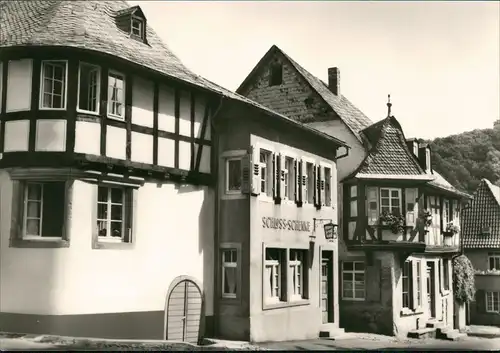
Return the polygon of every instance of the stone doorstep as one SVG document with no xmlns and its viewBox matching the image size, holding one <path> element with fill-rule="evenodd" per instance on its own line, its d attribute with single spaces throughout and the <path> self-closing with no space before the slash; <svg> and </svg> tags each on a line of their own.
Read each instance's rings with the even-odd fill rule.
<svg viewBox="0 0 500 353">
<path fill-rule="evenodd" d="M 408 337 L 411 338 L 421 339 L 428 338 L 435 338 L 436 336 L 436 331 L 437 329 L 433 327 L 428 327 L 420 329 L 414 330 L 408 332 Z"/>
<path fill-rule="evenodd" d="M 321 327 L 319 334 L 319 338 L 323 338 L 333 340 L 342 339 L 340 338 L 345 338 L 349 335 L 345 333 L 345 329 L 334 326 L 336 325 L 327 324 L 323 324 Z"/>
</svg>

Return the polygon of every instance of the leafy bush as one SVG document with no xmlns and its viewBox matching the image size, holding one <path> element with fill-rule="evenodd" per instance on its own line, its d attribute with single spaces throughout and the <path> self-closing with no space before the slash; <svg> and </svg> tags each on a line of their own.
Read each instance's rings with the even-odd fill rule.
<svg viewBox="0 0 500 353">
<path fill-rule="evenodd" d="M 465 255 L 461 255 L 454 259 L 453 264 L 453 279 L 454 291 L 455 299 L 458 303 L 463 304 L 470 302 L 474 299 L 475 291 L 475 272 L 472 264 L 468 258 Z"/>
<path fill-rule="evenodd" d="M 380 219 L 379 219 L 381 223 L 386 223 L 390 228 L 393 234 L 397 234 L 402 233 L 405 231 L 405 219 L 403 216 L 390 213 L 386 211 L 385 211 L 380 215 Z"/>
</svg>

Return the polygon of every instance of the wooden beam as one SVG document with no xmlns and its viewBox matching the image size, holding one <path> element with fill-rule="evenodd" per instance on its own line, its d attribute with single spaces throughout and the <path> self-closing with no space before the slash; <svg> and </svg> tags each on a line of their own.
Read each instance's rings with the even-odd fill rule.
<svg viewBox="0 0 500 353">
<path fill-rule="evenodd" d="M 190 170 L 196 169 L 195 168 L 195 159 L 194 154 L 195 148 L 194 137 L 195 139 L 194 133 L 195 111 L 196 106 L 195 95 L 192 91 L 190 97 L 190 135 L 191 139 L 190 144 Z"/>
<path fill-rule="evenodd" d="M 210 116 L 209 117 L 210 108 L 207 99 L 204 112 L 204 116 L 200 135 L 201 135 L 201 139 L 204 140 L 206 131 Z M 199 171 L 202 155 L 203 150 L 203 146 L 204 145 L 200 144 L 199 145 L 196 158 L 194 170 Z"/>
<path fill-rule="evenodd" d="M 179 145 L 180 125 L 180 91 L 177 87 L 175 90 L 175 100 L 174 98 L 175 104 L 175 135 L 176 137 L 175 142 L 174 167 L 177 168 L 179 167 Z"/>
<path fill-rule="evenodd" d="M 100 140 L 100 155 L 105 157 L 106 153 L 106 143 L 107 127 L 106 123 L 107 111 L 107 102 L 108 80 L 108 72 L 109 70 L 107 66 L 101 66 L 101 94 L 100 115 L 101 117 L 100 122 L 101 129 Z M 125 85 L 128 86 L 128 84 Z"/>
<path fill-rule="evenodd" d="M 79 62 L 75 60 L 70 60 L 68 63 L 68 72 L 66 112 L 66 153 L 70 154 L 74 152 L 75 145 L 76 123 L 76 115 L 77 111 L 79 87 L 78 88 L 79 80 Z"/>
<path fill-rule="evenodd" d="M 125 111 L 126 133 L 126 159 L 131 161 L 131 157 L 132 143 L 131 136 L 132 128 L 131 130 L 132 123 L 132 119 L 133 85 L 133 74 L 126 74 L 125 90 L 126 88 L 125 97 Z M 112 120 L 109 118 L 108 123 Z"/>
<path fill-rule="evenodd" d="M 36 122 L 39 110 L 40 88 L 41 61 L 41 60 L 35 57 L 33 60 L 32 80 L 31 101 L 31 112 L 26 112 L 29 117 L 29 144 L 28 151 L 35 151 L 36 135 Z M 7 87 L 4 88 L 7 89 Z M 4 131 L 1 132 L 4 133 Z"/>
<path fill-rule="evenodd" d="M 8 60 L 4 60 L 2 67 L 2 82 L 0 82 L 2 86 L 2 90 L 0 98 L 1 105 L 0 116 L 1 116 L 0 123 L 0 153 L 2 153 L 4 149 L 5 121 L 6 110 L 7 98 L 7 90 Z"/>
<path fill-rule="evenodd" d="M 153 164 L 158 164 L 158 128 L 159 124 L 158 120 L 159 108 L 159 84 L 156 80 L 154 83 L 154 87 L 153 110 Z"/>
</svg>

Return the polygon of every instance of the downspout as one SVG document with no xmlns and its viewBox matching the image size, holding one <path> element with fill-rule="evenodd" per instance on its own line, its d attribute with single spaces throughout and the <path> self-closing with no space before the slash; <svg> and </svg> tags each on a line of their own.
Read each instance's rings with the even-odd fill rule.
<svg viewBox="0 0 500 353">
<path fill-rule="evenodd" d="M 219 314 L 218 286 L 219 268 L 218 266 L 219 262 L 219 242 L 220 220 L 220 206 L 219 183 L 220 185 L 219 176 L 219 136 L 215 122 L 216 119 L 222 107 L 225 97 L 221 96 L 218 106 L 210 121 L 213 141 L 213 153 L 212 155 L 215 159 L 214 165 L 215 183 L 214 191 L 215 195 L 214 226 L 214 263 L 213 294 L 213 334 L 216 338 L 219 334 Z"/>
</svg>

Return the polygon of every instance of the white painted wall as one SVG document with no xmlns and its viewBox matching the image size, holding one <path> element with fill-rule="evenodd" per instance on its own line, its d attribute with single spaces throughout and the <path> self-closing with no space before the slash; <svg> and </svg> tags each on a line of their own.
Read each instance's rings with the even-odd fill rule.
<svg viewBox="0 0 500 353">
<path fill-rule="evenodd" d="M 101 128 L 100 124 L 95 122 L 78 121 L 76 122 L 75 141 L 75 152 L 80 153 L 84 153 L 98 155 L 100 154 L 100 134 Z"/>
<path fill-rule="evenodd" d="M 23 111 L 31 109 L 32 71 L 32 59 L 22 59 L 20 60 L 12 60 L 8 62 L 7 93 L 6 112 Z"/>
<path fill-rule="evenodd" d="M 66 150 L 66 126 L 67 128 L 66 120 L 58 119 L 46 119 L 42 120 L 36 120 L 36 128 L 35 151 L 53 151 L 62 152 Z"/>
<path fill-rule="evenodd" d="M 0 172 L 1 217 L 0 227 L 0 307 L 2 312 L 38 314 L 82 314 L 164 310 L 168 286 L 177 275 L 191 275 L 203 282 L 206 296 L 206 315 L 213 315 L 213 209 L 214 191 L 205 187 L 181 186 L 171 183 L 159 186 L 151 182 L 139 189 L 136 210 L 137 214 L 135 235 L 136 243 L 134 249 L 91 249 L 92 229 L 91 212 L 95 185 L 79 181 L 74 182 L 70 215 L 70 247 L 55 249 L 11 248 L 9 242 L 12 196 L 12 183 L 6 172 Z"/>
<path fill-rule="evenodd" d="M 4 152 L 28 151 L 29 143 L 29 120 L 19 120 L 15 121 L 6 121 L 5 124 L 4 150 Z"/>
<path fill-rule="evenodd" d="M 175 92 L 173 88 L 164 85 L 160 85 L 159 90 L 159 103 L 158 124 L 159 130 L 170 132 L 175 132 Z"/>
<path fill-rule="evenodd" d="M 132 124 L 135 124 L 148 127 L 153 128 L 154 116 L 154 108 L 153 104 L 154 94 L 154 85 L 152 81 L 145 80 L 138 76 L 134 76 L 132 88 Z"/>
</svg>

